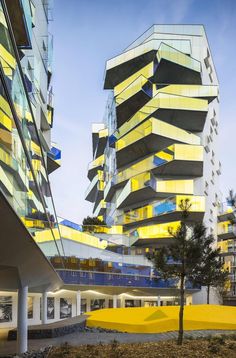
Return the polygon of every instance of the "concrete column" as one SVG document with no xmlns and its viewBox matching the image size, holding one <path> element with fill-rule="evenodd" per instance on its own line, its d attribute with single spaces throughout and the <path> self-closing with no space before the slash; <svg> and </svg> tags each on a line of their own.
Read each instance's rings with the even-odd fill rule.
<svg viewBox="0 0 236 358">
<path fill-rule="evenodd" d="M 81 315 L 81 291 L 78 290 L 76 293 L 76 314 L 77 316 Z"/>
<path fill-rule="evenodd" d="M 158 296 L 157 301 L 157 305 L 160 306 L 161 306 L 161 301 L 160 296 Z"/>
<path fill-rule="evenodd" d="M 41 305 L 41 311 L 42 317 L 41 315 L 42 320 L 42 324 L 46 324 L 47 322 L 47 293 L 45 290 L 42 294 Z"/>
<path fill-rule="evenodd" d="M 118 299 L 117 295 L 113 295 L 113 308 L 117 308 L 117 299 Z"/>
<path fill-rule="evenodd" d="M 28 330 L 28 321 L 27 323 L 28 317 L 27 301 L 28 291 L 28 286 L 25 286 L 18 289 L 18 297 L 17 318 L 17 350 L 18 354 L 22 354 L 26 352 L 28 348 L 28 336 L 27 338 Z"/>
<path fill-rule="evenodd" d="M 89 298 L 91 297 L 87 298 L 87 312 L 90 312 L 91 310 L 91 298 Z"/>
</svg>

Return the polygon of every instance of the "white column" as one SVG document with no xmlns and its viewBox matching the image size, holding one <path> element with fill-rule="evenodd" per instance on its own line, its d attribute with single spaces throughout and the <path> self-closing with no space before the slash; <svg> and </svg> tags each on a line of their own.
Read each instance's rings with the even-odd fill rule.
<svg viewBox="0 0 236 358">
<path fill-rule="evenodd" d="M 17 320 L 17 350 L 18 354 L 21 354 L 26 352 L 28 348 L 28 336 L 27 338 L 28 332 L 28 321 L 27 323 L 28 317 L 27 302 L 28 290 L 28 286 L 25 286 L 18 289 L 18 299 Z"/>
<path fill-rule="evenodd" d="M 157 299 L 157 305 L 160 306 L 161 305 L 160 294 Z"/>
<path fill-rule="evenodd" d="M 77 316 L 81 315 L 81 291 L 78 290 L 76 293 L 76 314 Z"/>
<path fill-rule="evenodd" d="M 47 293 L 45 290 L 42 294 L 41 305 L 41 312 L 42 324 L 46 324 L 47 322 Z"/>
<path fill-rule="evenodd" d="M 117 299 L 118 299 L 117 295 L 113 295 L 113 308 L 117 308 Z"/>
</svg>

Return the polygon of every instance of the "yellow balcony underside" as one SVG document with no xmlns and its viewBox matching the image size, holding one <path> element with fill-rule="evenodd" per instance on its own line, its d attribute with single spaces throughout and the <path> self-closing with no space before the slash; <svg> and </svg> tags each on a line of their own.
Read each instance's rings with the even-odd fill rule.
<svg viewBox="0 0 236 358">
<path fill-rule="evenodd" d="M 200 139 L 197 135 L 193 134 L 169 124 L 154 118 L 150 118 L 143 123 L 137 127 L 132 131 L 117 141 L 115 145 L 117 151 L 118 151 L 132 144 L 146 136 L 146 137 L 152 133 L 164 137 L 188 144 L 199 145 L 200 143 Z"/>
<path fill-rule="evenodd" d="M 194 181 L 190 179 L 186 180 L 160 180 L 152 177 L 150 172 L 146 173 L 143 173 L 134 177 L 127 182 L 117 199 L 116 203 L 118 208 L 123 208 L 145 200 L 152 200 L 155 198 L 159 198 L 166 197 L 171 195 L 180 194 L 193 195 L 194 189 Z"/>
<path fill-rule="evenodd" d="M 8 131 L 12 131 L 12 119 L 5 114 L 2 110 L 0 106 L 0 125 L 7 129 Z M 1 107 L 1 103 L 0 105 Z"/>
<path fill-rule="evenodd" d="M 0 96 L 0 107 L 3 112 L 5 112 L 6 116 L 11 119 L 12 117 L 12 113 L 9 105 L 6 99 L 1 95 Z"/>
<path fill-rule="evenodd" d="M 0 45 L 0 58 L 2 63 L 2 66 L 4 70 L 10 67 L 13 69 L 17 68 L 16 67 L 16 60 L 12 55 L 12 54 L 7 51 L 5 47 L 1 44 Z M 2 62 L 3 59 L 4 62 Z M 7 68 L 6 66 L 7 64 Z"/>
<path fill-rule="evenodd" d="M 118 139 L 125 135 L 141 123 L 147 118 L 151 117 L 156 111 L 158 117 L 158 110 L 161 109 L 171 110 L 190 111 L 194 111 L 207 112 L 208 108 L 208 102 L 204 99 L 183 97 L 183 96 L 170 95 L 165 93 L 158 93 L 146 104 L 134 115 L 130 118 L 128 122 L 124 123 L 119 129 L 119 130 L 114 133 L 114 136 Z M 191 118 L 188 119 L 191 121 Z"/>
<path fill-rule="evenodd" d="M 100 166 L 103 166 L 105 158 L 104 154 L 100 156 L 94 160 L 90 163 L 89 164 L 89 170 L 92 169 L 96 168 Z"/>
<path fill-rule="evenodd" d="M 144 78 L 148 79 L 153 76 L 154 63 L 152 60 L 151 62 L 142 68 L 134 74 L 129 77 L 122 82 L 118 84 L 118 85 L 114 87 L 114 95 L 115 97 L 119 95 L 122 92 L 131 84 L 135 81 L 141 76 L 146 77 Z"/>
<path fill-rule="evenodd" d="M 118 95 L 115 98 L 116 106 L 118 106 L 120 105 L 131 97 L 134 96 L 137 92 L 141 91 L 143 86 L 147 83 L 148 83 L 148 79 L 142 75 L 141 75 L 135 80 Z"/>
</svg>

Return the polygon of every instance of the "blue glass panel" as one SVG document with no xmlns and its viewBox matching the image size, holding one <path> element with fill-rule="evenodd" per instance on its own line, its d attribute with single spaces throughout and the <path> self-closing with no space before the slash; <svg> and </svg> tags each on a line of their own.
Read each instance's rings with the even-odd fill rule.
<svg viewBox="0 0 236 358">
<path fill-rule="evenodd" d="M 78 271 L 58 270 L 58 272 L 65 284 L 91 285 L 106 286 L 121 286 L 125 287 L 129 286 L 132 287 L 161 288 L 165 288 L 176 287 L 176 280 L 165 280 L 154 278 L 150 278 L 149 276 L 125 275 L 114 274 L 106 273 L 102 273 L 83 271 Z"/>
<path fill-rule="evenodd" d="M 60 224 L 74 229 L 80 231 L 82 231 L 82 226 L 68 220 L 65 219 L 61 221 Z"/>
<path fill-rule="evenodd" d="M 157 205 L 153 207 L 153 213 L 155 216 L 160 215 L 166 213 L 172 212 L 176 210 L 176 203 L 170 200 L 168 200 L 157 204 Z"/>
<path fill-rule="evenodd" d="M 156 155 L 155 155 L 153 160 L 153 164 L 158 167 L 159 166 L 166 163 L 167 161 L 161 158 Z"/>
<path fill-rule="evenodd" d="M 116 138 L 114 135 L 110 135 L 112 136 L 109 136 L 109 145 L 111 145 L 115 143 L 117 139 Z"/>
</svg>

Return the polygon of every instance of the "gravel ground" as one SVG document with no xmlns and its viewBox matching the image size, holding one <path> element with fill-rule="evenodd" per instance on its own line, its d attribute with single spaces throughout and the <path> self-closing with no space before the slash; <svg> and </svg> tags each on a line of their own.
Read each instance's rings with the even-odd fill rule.
<svg viewBox="0 0 236 358">
<path fill-rule="evenodd" d="M 152 342 L 165 341 L 163 340 L 175 339 L 177 336 L 177 332 L 171 332 L 155 334 L 141 334 L 123 333 L 93 332 L 88 331 L 86 332 L 77 332 L 61 337 L 54 338 L 50 339 L 29 340 L 29 351 L 33 352 L 30 354 L 25 354 L 24 357 L 37 358 L 46 358 L 47 354 L 44 351 L 42 347 L 56 346 L 60 346 L 66 342 L 70 345 L 75 346 L 90 344 L 90 345 L 100 343 L 109 343 L 115 340 L 121 343 L 131 343 Z M 16 341 L 0 341 L 0 357 L 12 357 L 16 351 Z M 192 336 L 193 338 L 202 337 L 206 337 L 210 335 L 229 334 L 236 334 L 236 331 L 208 330 L 206 331 L 189 331 L 185 333 L 185 336 Z"/>
</svg>

